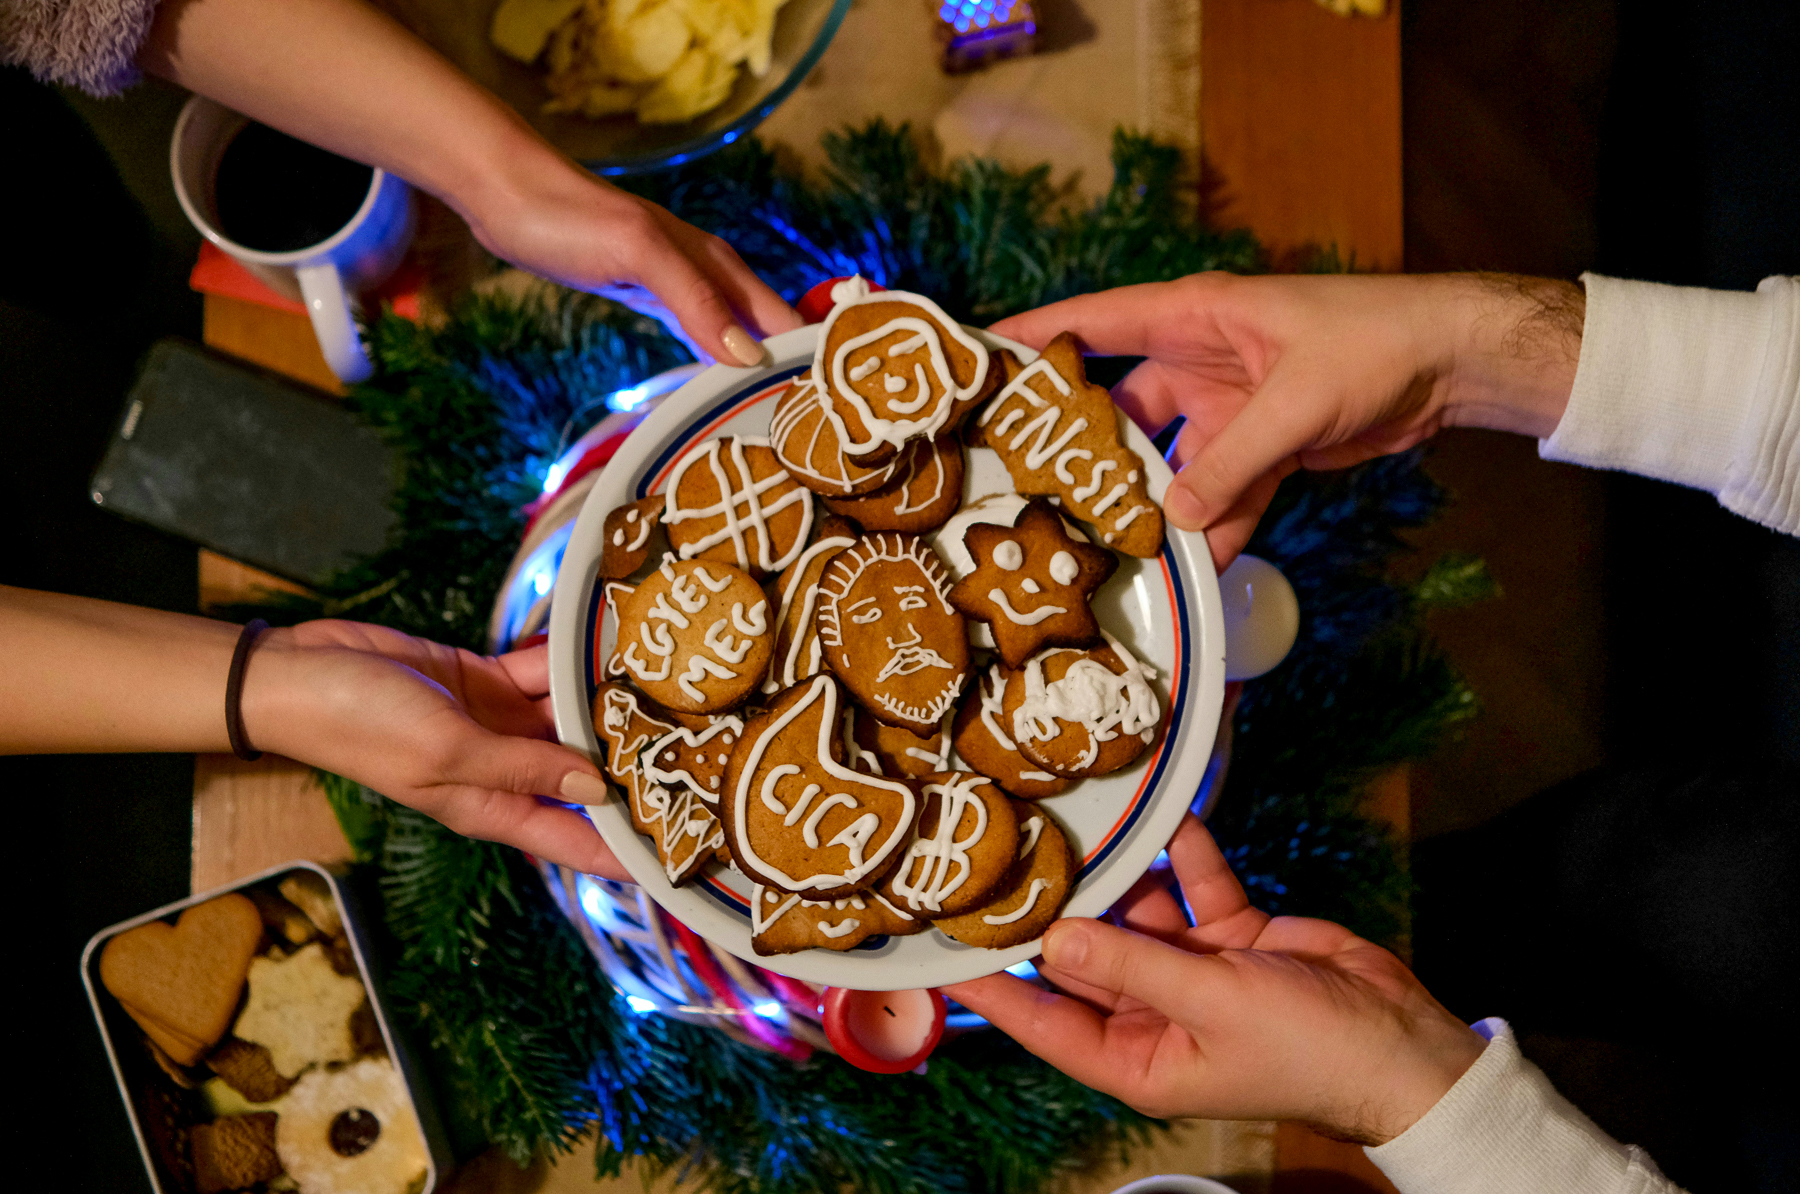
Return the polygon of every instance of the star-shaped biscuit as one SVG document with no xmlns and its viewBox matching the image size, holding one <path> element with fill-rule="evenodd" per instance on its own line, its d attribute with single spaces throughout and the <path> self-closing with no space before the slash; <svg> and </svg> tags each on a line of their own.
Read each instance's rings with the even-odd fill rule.
<svg viewBox="0 0 1800 1194">
<path fill-rule="evenodd" d="M 1021 511 L 1012 527 L 978 523 L 969 526 L 963 542 L 977 567 L 949 591 L 949 602 L 966 616 L 989 624 L 1001 657 L 1014 670 L 1047 646 L 1087 646 L 1099 641 L 1101 631 L 1088 603 L 1093 592 L 1111 576 L 1118 565 L 1113 553 L 1070 536 L 1057 512 L 1045 502 L 1034 500 Z"/>
</svg>

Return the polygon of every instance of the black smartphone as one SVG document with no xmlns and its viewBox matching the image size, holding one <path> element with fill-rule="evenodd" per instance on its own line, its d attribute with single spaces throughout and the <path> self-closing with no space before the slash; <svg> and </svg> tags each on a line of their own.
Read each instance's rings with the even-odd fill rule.
<svg viewBox="0 0 1800 1194">
<path fill-rule="evenodd" d="M 397 456 L 372 429 L 359 424 L 337 399 L 273 372 L 186 341 L 166 338 L 152 347 L 89 490 L 92 500 L 104 509 L 178 535 L 237 560 L 303 584 L 319 584 L 341 567 L 383 549 L 396 520 L 389 503 L 399 475 Z"/>
</svg>

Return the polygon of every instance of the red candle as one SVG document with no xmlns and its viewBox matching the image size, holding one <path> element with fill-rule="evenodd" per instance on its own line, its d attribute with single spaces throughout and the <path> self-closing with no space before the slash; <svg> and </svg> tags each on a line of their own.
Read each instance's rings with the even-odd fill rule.
<svg viewBox="0 0 1800 1194">
<path fill-rule="evenodd" d="M 897 1074 L 913 1070 L 923 1063 L 942 1038 L 946 1016 L 947 1001 L 935 988 L 884 992 L 826 988 L 821 1005 L 825 1033 L 840 1056 L 854 1066 L 872 1073 Z"/>
</svg>

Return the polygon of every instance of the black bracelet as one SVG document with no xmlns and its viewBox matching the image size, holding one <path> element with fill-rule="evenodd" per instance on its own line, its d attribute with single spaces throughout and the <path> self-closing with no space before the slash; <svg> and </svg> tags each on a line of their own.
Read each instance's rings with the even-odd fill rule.
<svg viewBox="0 0 1800 1194">
<path fill-rule="evenodd" d="M 270 627 L 263 619 L 254 619 L 243 627 L 235 648 L 229 669 L 225 697 L 225 720 L 232 753 L 239 759 L 249 762 L 259 760 L 263 753 L 249 744 L 242 720 L 241 699 L 245 669 L 250 650 L 258 636 Z"/>
</svg>

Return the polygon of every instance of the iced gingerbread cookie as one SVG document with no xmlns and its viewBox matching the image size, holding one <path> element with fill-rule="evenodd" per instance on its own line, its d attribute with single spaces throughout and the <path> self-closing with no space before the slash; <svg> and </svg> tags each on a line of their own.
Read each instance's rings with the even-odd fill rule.
<svg viewBox="0 0 1800 1194">
<path fill-rule="evenodd" d="M 743 721 L 734 715 L 713 715 L 703 729 L 679 725 L 645 747 L 637 760 L 643 777 L 632 803 L 633 825 L 656 841 L 659 859 L 671 884 L 678 886 L 696 877 L 709 860 L 728 858 L 722 823 L 718 817 L 724 772 L 730 753 L 743 731 Z"/>
<path fill-rule="evenodd" d="M 668 476 L 662 522 L 671 545 L 681 560 L 698 558 L 729 563 L 758 577 L 780 571 L 798 556 L 809 534 L 812 518 L 812 492 L 794 480 L 765 439 L 726 437 L 709 441 L 689 451 Z"/>
<path fill-rule="evenodd" d="M 966 616 L 989 625 L 999 653 L 1009 668 L 1020 669 L 1031 656 L 1049 646 L 1086 646 L 1099 641 L 1100 630 L 1089 604 L 1092 594 L 1117 570 L 1116 556 L 1067 534 L 1060 516 L 1042 500 L 1027 505 L 1012 528 L 978 523 L 967 528 L 964 543 L 976 567 L 950 590 L 949 601 Z"/>
<path fill-rule="evenodd" d="M 835 513 L 855 520 L 867 530 L 921 533 L 943 524 L 956 511 L 961 501 L 964 469 L 963 448 L 956 435 L 945 435 L 933 440 L 915 440 L 898 456 L 895 476 L 886 485 L 864 496 L 848 498 L 825 497 L 825 505 Z"/>
<path fill-rule="evenodd" d="M 1081 356 L 1072 333 L 1064 333 L 1052 341 L 1032 364 L 1021 366 L 1009 352 L 1001 356 L 1007 383 L 976 419 L 974 436 L 1001 455 L 1020 494 L 1060 496 L 1062 511 L 1093 527 L 1100 544 L 1130 555 L 1147 558 L 1160 553 L 1162 540 L 1162 512 L 1148 496 L 1142 460 L 1124 444 L 1119 422 L 1121 416 L 1105 389 L 1087 382 Z"/>
<path fill-rule="evenodd" d="M 780 461 L 800 483 L 821 496 L 840 498 L 854 497 L 879 489 L 892 479 L 902 460 L 897 456 L 881 466 L 865 467 L 854 462 L 843 452 L 838 433 L 822 402 L 821 393 L 809 376 L 796 380 L 777 400 L 770 426 L 770 443 Z"/>
<path fill-rule="evenodd" d="M 851 767 L 873 774 L 917 778 L 949 769 L 951 746 L 948 726 L 942 723 L 934 736 L 921 740 L 909 729 L 885 725 L 866 711 L 851 707 L 845 713 L 843 739 Z"/>
<path fill-rule="evenodd" d="M 826 673 L 783 692 L 766 711 L 748 723 L 725 771 L 723 812 L 729 848 L 737 867 L 754 881 L 794 895 L 835 899 L 873 887 L 896 862 L 916 823 L 920 803 L 911 782 L 854 771 L 844 763 L 838 731 L 843 699 L 837 680 Z"/>
<path fill-rule="evenodd" d="M 933 773 L 922 781 L 923 806 L 917 830 L 900 863 L 878 890 L 895 908 L 932 920 L 958 914 L 980 905 L 1012 867 L 1019 850 L 1018 820 L 1004 792 L 988 778 L 964 772 Z"/>
<path fill-rule="evenodd" d="M 767 671 L 775 640 L 766 595 L 748 574 L 728 564 L 696 560 L 677 562 L 666 556 L 662 565 L 636 587 L 609 582 L 605 594 L 618 613 L 617 643 L 606 672 L 630 677 L 650 698 L 676 712 L 709 713 L 736 707 L 758 688 Z"/>
<path fill-rule="evenodd" d="M 674 721 L 649 705 L 646 699 L 623 685 L 604 683 L 597 687 L 591 716 L 597 737 L 607 753 L 607 774 L 629 794 L 633 794 L 642 776 L 638 758 L 644 747 L 677 727 Z"/>
<path fill-rule="evenodd" d="M 1131 764 L 1154 740 L 1162 718 L 1158 699 L 1149 682 L 1156 673 L 1138 660 L 1116 639 L 1105 633 L 1106 646 L 1087 650 L 1054 648 L 1032 658 L 1021 672 L 1009 679 L 1003 699 L 1003 721 L 1023 756 L 1066 778 L 1105 775 Z"/>
<path fill-rule="evenodd" d="M 1058 823 L 1042 808 L 1020 803 L 1014 805 L 1020 836 L 1017 861 L 983 904 L 959 916 L 938 919 L 932 925 L 956 941 L 973 946 L 998 949 L 1036 940 L 1058 916 L 1071 891 L 1077 872 L 1077 862 Z"/>
<path fill-rule="evenodd" d="M 1003 707 L 1008 684 L 1019 684 L 1018 676 L 995 662 L 977 680 L 955 716 L 950 737 L 956 753 L 966 765 L 993 780 L 1011 795 L 1028 801 L 1056 795 L 1068 789 L 1071 781 L 1050 773 L 1039 763 L 1024 756 L 1012 738 Z"/>
<path fill-rule="evenodd" d="M 666 501 L 663 496 L 651 496 L 618 507 L 608 513 L 603 525 L 603 551 L 597 575 L 603 579 L 616 580 L 626 578 L 643 566 L 655 546 L 654 533 L 659 525 Z"/>
<path fill-rule="evenodd" d="M 274 1144 L 286 1171 L 304 1194 L 403 1194 L 421 1187 L 428 1167 L 424 1139 L 400 1075 L 386 1058 L 367 1058 L 338 1070 L 316 1070 L 298 1083 L 280 1106 Z"/>
<path fill-rule="evenodd" d="M 845 519 L 832 515 L 820 521 L 817 539 L 778 577 L 774 591 L 779 598 L 776 622 L 776 644 L 769 675 L 762 686 L 763 693 L 776 693 L 820 672 L 824 667 L 815 619 L 819 597 L 819 584 L 827 564 L 840 552 L 855 543 L 861 532 Z"/>
<path fill-rule="evenodd" d="M 821 327 L 811 381 L 823 396 L 825 411 L 844 453 L 862 467 L 873 467 L 891 460 L 910 440 L 934 438 L 956 429 L 973 407 L 994 391 L 1000 379 L 986 348 L 927 297 L 899 291 L 869 292 L 865 281 L 857 276 L 833 288 L 834 307 Z"/>
<path fill-rule="evenodd" d="M 752 947 L 759 956 L 774 956 L 816 947 L 840 951 L 851 949 L 873 937 L 910 935 L 923 931 L 928 922 L 900 910 L 879 895 L 871 892 L 821 901 L 808 900 L 757 884 L 752 890 Z"/>
<path fill-rule="evenodd" d="M 824 658 L 864 707 L 887 724 L 908 729 L 921 738 L 932 735 L 959 695 L 970 669 L 965 619 L 947 601 L 948 580 L 941 563 L 922 540 L 912 536 L 882 533 L 866 536 L 834 558 L 825 570 L 817 619 Z"/>
</svg>

